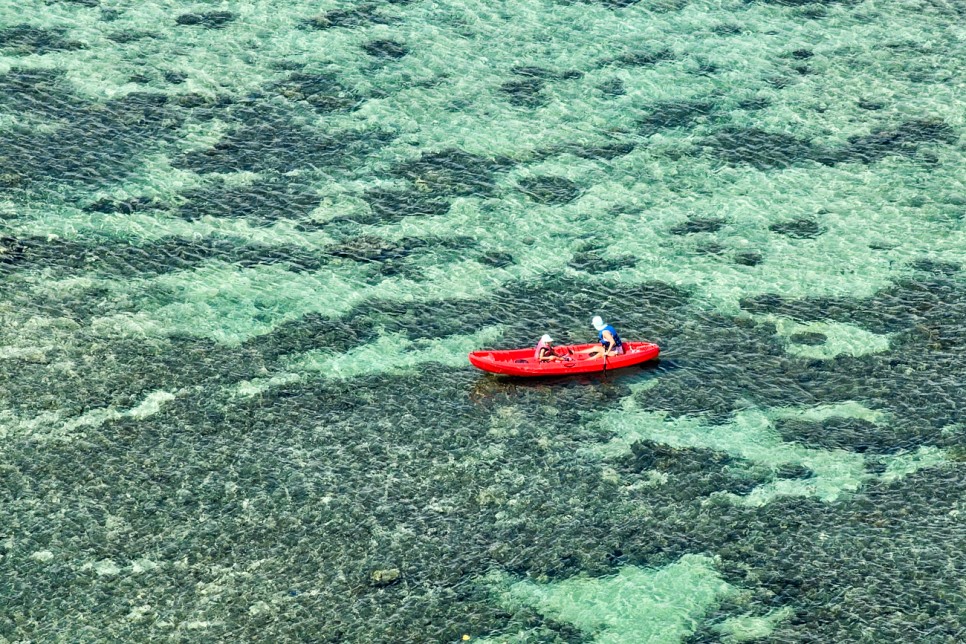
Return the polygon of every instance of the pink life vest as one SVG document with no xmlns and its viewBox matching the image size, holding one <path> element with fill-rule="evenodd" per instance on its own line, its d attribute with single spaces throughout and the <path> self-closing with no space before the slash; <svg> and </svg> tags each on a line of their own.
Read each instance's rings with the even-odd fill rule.
<svg viewBox="0 0 966 644">
<path fill-rule="evenodd" d="M 539 362 L 541 350 L 548 347 L 546 343 L 541 340 L 537 345 L 535 351 L 534 358 Z"/>
</svg>

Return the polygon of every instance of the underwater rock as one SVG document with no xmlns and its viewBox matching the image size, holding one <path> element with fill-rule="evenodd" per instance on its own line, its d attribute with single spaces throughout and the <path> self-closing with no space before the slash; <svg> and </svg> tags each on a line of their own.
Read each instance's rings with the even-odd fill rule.
<svg viewBox="0 0 966 644">
<path fill-rule="evenodd" d="M 816 220 L 809 218 L 798 219 L 775 223 L 769 226 L 770 231 L 795 239 L 813 239 L 822 234 L 824 230 Z"/>
<path fill-rule="evenodd" d="M 703 140 L 702 145 L 714 155 L 729 165 L 747 164 L 760 170 L 781 169 L 812 159 L 814 155 L 814 149 L 811 143 L 788 134 L 765 131 L 755 128 L 740 129 L 726 128 Z"/>
<path fill-rule="evenodd" d="M 744 252 L 739 252 L 734 255 L 734 260 L 736 264 L 746 266 L 758 266 L 764 259 L 761 253 L 753 251 L 742 251 Z"/>
<path fill-rule="evenodd" d="M 953 276 L 961 270 L 961 265 L 957 263 L 925 258 L 911 262 L 910 266 L 916 270 L 948 276 Z"/>
<path fill-rule="evenodd" d="M 520 107 L 537 108 L 546 104 L 548 100 L 543 92 L 546 82 L 538 77 L 526 77 L 524 78 L 507 81 L 500 85 L 499 91 L 505 95 L 511 104 Z"/>
<path fill-rule="evenodd" d="M 715 108 L 714 104 L 704 101 L 678 101 L 656 104 L 648 115 L 638 121 L 641 136 L 649 136 L 662 130 L 689 126 L 699 119 L 711 115 Z"/>
<path fill-rule="evenodd" d="M 613 78 L 598 85 L 597 89 L 603 93 L 605 97 L 614 98 L 626 95 L 626 88 L 622 79 L 618 78 Z"/>
<path fill-rule="evenodd" d="M 490 251 L 482 254 L 476 259 L 482 264 L 496 268 L 504 268 L 514 264 L 514 258 L 510 253 L 497 251 Z"/>
<path fill-rule="evenodd" d="M 124 30 L 111 33 L 107 35 L 108 39 L 119 44 L 125 44 L 148 38 L 155 38 L 159 36 L 154 32 L 130 30 Z"/>
<path fill-rule="evenodd" d="M 421 192 L 442 196 L 487 196 L 493 192 L 496 173 L 510 168 L 514 163 L 507 159 L 480 157 L 455 148 L 423 153 L 419 158 L 401 163 L 391 170 L 392 176 L 408 180 Z"/>
<path fill-rule="evenodd" d="M 651 51 L 645 50 L 640 50 L 627 52 L 609 60 L 608 62 L 629 67 L 643 67 L 655 65 L 661 62 L 674 60 L 676 57 L 673 51 L 667 48 Z"/>
<path fill-rule="evenodd" d="M 721 23 L 712 27 L 711 31 L 715 34 L 721 36 L 727 36 L 738 35 L 744 32 L 741 25 L 732 23 Z"/>
<path fill-rule="evenodd" d="M 817 160 L 826 165 L 833 165 L 838 163 L 859 162 L 866 164 L 874 163 L 890 155 L 905 156 L 914 156 L 922 144 L 935 143 L 953 144 L 958 138 L 953 127 L 941 119 L 916 119 L 903 122 L 891 128 L 877 129 L 867 135 L 850 137 L 847 144 L 838 148 L 829 149 L 817 156 Z"/>
<path fill-rule="evenodd" d="M 815 473 L 810 469 L 803 465 L 795 463 L 782 464 L 775 472 L 776 479 L 805 479 L 814 477 Z"/>
<path fill-rule="evenodd" d="M 576 253 L 573 258 L 568 264 L 571 268 L 593 274 L 615 271 L 636 266 L 638 262 L 636 258 L 626 255 L 614 258 L 607 258 L 603 256 L 603 250 L 595 249 Z"/>
<path fill-rule="evenodd" d="M 294 124 L 283 118 L 263 120 L 264 114 L 259 114 L 252 121 L 233 130 L 211 148 L 189 152 L 174 161 L 174 166 L 190 169 L 202 174 L 216 172 L 227 173 L 244 171 L 253 172 L 274 171 L 284 173 L 307 167 L 318 169 L 329 167 L 341 167 L 351 160 L 364 155 L 371 145 L 378 145 L 382 138 L 372 133 L 346 132 L 321 133 Z"/>
<path fill-rule="evenodd" d="M 365 52 L 371 56 L 378 58 L 396 60 L 406 56 L 409 52 L 408 48 L 402 43 L 393 40 L 385 39 L 377 39 L 364 44 L 362 47 Z"/>
<path fill-rule="evenodd" d="M 25 247 L 23 243 L 15 237 L 4 235 L 0 235 L 0 264 L 13 264 L 23 258 Z"/>
<path fill-rule="evenodd" d="M 305 101 L 312 105 L 318 112 L 325 113 L 351 111 L 360 105 L 364 100 L 352 90 L 341 84 L 334 73 L 313 73 L 297 72 L 290 75 L 289 78 L 276 84 L 271 88 L 290 100 Z"/>
<path fill-rule="evenodd" d="M 370 580 L 374 586 L 386 586 L 399 580 L 401 576 L 401 571 L 395 567 L 390 569 L 375 570 L 371 573 Z"/>
<path fill-rule="evenodd" d="M 738 101 L 737 106 L 741 109 L 753 111 L 765 109 L 771 105 L 771 101 L 766 97 L 752 97 L 754 98 L 743 99 Z"/>
<path fill-rule="evenodd" d="M 728 223 L 726 219 L 711 217 L 700 217 L 698 218 L 692 218 L 685 222 L 672 227 L 669 232 L 674 235 L 686 235 L 698 233 L 714 233 L 719 231 Z"/>
<path fill-rule="evenodd" d="M 817 332 L 799 332 L 789 336 L 790 341 L 796 344 L 808 346 L 816 346 L 824 344 L 827 340 L 827 335 Z"/>
<path fill-rule="evenodd" d="M 408 217 L 433 216 L 445 215 L 450 210 L 450 203 L 448 199 L 430 194 L 410 191 L 379 189 L 374 189 L 366 192 L 363 197 L 370 207 L 372 213 L 368 216 L 363 215 L 340 217 L 333 218 L 334 222 L 349 220 L 364 224 L 391 223 L 400 221 Z"/>
<path fill-rule="evenodd" d="M 209 186 L 190 190 L 180 194 L 184 204 L 176 211 L 178 216 L 191 222 L 206 216 L 231 219 L 245 219 L 257 226 L 270 226 L 281 220 L 301 219 L 308 216 L 319 204 L 322 198 L 309 186 L 278 178 L 270 178 L 269 180 L 238 186 L 216 182 Z"/>
<path fill-rule="evenodd" d="M 867 453 L 881 455 L 892 454 L 916 445 L 910 442 L 910 438 L 897 435 L 889 426 L 877 425 L 860 419 L 852 418 L 833 417 L 822 421 L 808 421 L 792 419 L 782 419 L 776 423 L 776 428 L 787 442 L 797 442 L 809 448 L 830 450 L 839 449 L 862 454 Z"/>
<path fill-rule="evenodd" d="M 583 77 L 583 73 L 577 70 L 570 70 L 559 72 L 535 66 L 515 66 L 510 70 L 515 74 L 520 76 L 536 78 L 547 80 L 571 80 L 578 79 Z"/>
<path fill-rule="evenodd" d="M 585 159 L 607 161 L 625 156 L 633 151 L 636 147 L 634 143 L 628 142 L 616 142 L 596 145 L 565 144 L 559 148 L 560 152 L 567 153 Z"/>
<path fill-rule="evenodd" d="M 40 55 L 52 52 L 77 50 L 84 48 L 84 43 L 68 40 L 64 37 L 65 29 L 46 29 L 25 24 L 21 24 L 0 29 L 0 50 L 8 55 L 21 56 L 34 54 Z"/>
<path fill-rule="evenodd" d="M 166 204 L 155 198 L 141 197 L 135 197 L 124 200 L 116 200 L 104 197 L 82 208 L 85 212 L 114 213 L 132 214 L 132 213 L 166 208 Z"/>
<path fill-rule="evenodd" d="M 521 179 L 518 184 L 519 189 L 528 197 L 537 203 L 547 205 L 564 205 L 578 198 L 582 191 L 578 185 L 565 177 L 553 176 L 540 176 Z"/>
<path fill-rule="evenodd" d="M 227 11 L 213 11 L 198 14 L 192 13 L 187 13 L 179 15 L 176 19 L 176 24 L 187 26 L 200 25 L 207 29 L 220 29 L 236 19 L 235 13 Z"/>
<path fill-rule="evenodd" d="M 350 9 L 334 9 L 305 20 L 303 24 L 313 29 L 322 30 L 340 27 L 349 28 L 364 26 L 371 24 L 387 24 L 391 19 L 379 14 L 377 5 L 365 3 Z"/>
</svg>

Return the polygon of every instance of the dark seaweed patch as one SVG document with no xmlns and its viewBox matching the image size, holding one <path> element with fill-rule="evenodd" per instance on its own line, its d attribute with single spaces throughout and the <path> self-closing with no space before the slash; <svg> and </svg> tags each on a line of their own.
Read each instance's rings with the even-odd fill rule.
<svg viewBox="0 0 966 644">
<path fill-rule="evenodd" d="M 26 238 L 21 243 L 21 261 L 17 269 L 24 270 L 32 268 L 54 270 L 65 275 L 95 273 L 101 275 L 131 277 L 152 277 L 179 270 L 189 270 L 209 260 L 216 259 L 246 267 L 277 264 L 294 271 L 316 270 L 326 262 L 322 253 L 297 247 L 274 247 L 240 243 L 237 239 L 218 237 L 191 240 L 178 237 L 167 237 L 156 241 L 141 244 L 109 243 L 99 240 L 75 240 L 36 238 Z"/>
<path fill-rule="evenodd" d="M 349 28 L 364 26 L 371 24 L 387 24 L 390 20 L 379 13 L 377 5 L 373 4 L 363 4 L 351 9 L 339 9 L 331 10 L 308 19 L 304 23 L 307 27 L 318 30 L 323 30 L 340 27 Z"/>
<path fill-rule="evenodd" d="M 883 455 L 896 453 L 904 449 L 914 448 L 918 445 L 908 443 L 885 426 L 877 426 L 864 420 L 853 418 L 830 418 L 820 422 L 815 422 L 796 420 L 781 420 L 775 424 L 784 441 L 797 442 L 808 448 L 831 450 L 839 449 L 860 453 L 867 453 Z"/>
<path fill-rule="evenodd" d="M 188 76 L 185 72 L 172 71 L 168 71 L 164 73 L 163 77 L 165 81 L 171 84 L 182 84 L 187 80 Z"/>
<path fill-rule="evenodd" d="M 122 200 L 116 200 L 108 198 L 102 198 L 82 208 L 85 212 L 114 213 L 133 214 L 131 213 L 162 209 L 166 207 L 164 203 L 157 199 L 144 197 L 133 197 L 133 198 Z"/>
<path fill-rule="evenodd" d="M 927 143 L 953 143 L 956 139 L 955 131 L 949 124 L 937 119 L 922 119 L 903 122 L 894 128 L 877 130 L 868 135 L 850 138 L 849 143 L 842 148 L 830 151 L 828 157 L 821 159 L 823 163 L 852 162 L 873 163 L 889 155 L 910 156 L 916 153 L 920 145 Z"/>
<path fill-rule="evenodd" d="M 514 264 L 514 259 L 511 253 L 499 251 L 488 251 L 480 255 L 477 260 L 482 264 L 496 268 L 504 268 Z"/>
<path fill-rule="evenodd" d="M 812 159 L 815 151 L 811 143 L 788 134 L 766 131 L 755 128 L 747 129 L 725 129 L 703 140 L 703 146 L 715 156 L 730 165 L 748 164 L 760 170 L 781 169 Z"/>
<path fill-rule="evenodd" d="M 45 181 L 85 183 L 91 185 L 103 185 L 123 177 L 139 168 L 141 151 L 174 139 L 183 119 L 161 94 L 132 93 L 101 105 L 87 105 L 71 99 L 51 109 L 54 115 L 64 118 L 69 124 L 53 133 L 14 132 L 0 140 L 0 174 L 16 177 L 18 182 Z M 18 100 L 41 101 L 41 84 L 31 83 L 31 96 Z"/>
<path fill-rule="evenodd" d="M 754 97 L 752 98 L 739 100 L 737 104 L 739 108 L 750 111 L 753 111 L 767 108 L 771 105 L 771 101 L 767 98 L 763 97 Z"/>
<path fill-rule="evenodd" d="M 214 11 L 197 14 L 195 13 L 187 13 L 179 15 L 176 20 L 176 24 L 187 26 L 199 25 L 207 29 L 220 29 L 236 19 L 235 13 L 227 11 Z"/>
<path fill-rule="evenodd" d="M 20 68 L 14 67 L 0 77 L 0 106 L 11 112 L 26 112 L 53 121 L 69 122 L 88 105 L 70 92 L 63 73 L 58 70 L 38 68 Z"/>
<path fill-rule="evenodd" d="M 614 98 L 625 95 L 626 93 L 626 88 L 623 80 L 617 78 L 613 78 L 598 85 L 597 89 L 603 93 L 605 97 Z"/>
<path fill-rule="evenodd" d="M 753 251 L 745 251 L 743 252 L 739 252 L 735 254 L 734 259 L 735 263 L 744 266 L 758 266 L 764 259 L 761 253 Z"/>
<path fill-rule="evenodd" d="M 23 257 L 25 246 L 20 240 L 11 236 L 4 235 L 0 235 L 0 264 L 5 264 L 9 265 L 17 262 Z"/>
<path fill-rule="evenodd" d="M 709 217 L 701 217 L 697 218 L 692 218 L 687 221 L 672 227 L 669 232 L 675 235 L 685 235 L 699 233 L 714 233 L 719 231 L 727 224 L 727 220 L 721 218 Z"/>
<path fill-rule="evenodd" d="M 812 346 L 823 345 L 827 340 L 827 336 L 824 334 L 816 332 L 800 332 L 789 335 L 789 339 L 792 343 L 807 346 Z"/>
<path fill-rule="evenodd" d="M 378 39 L 369 42 L 363 45 L 363 50 L 369 55 L 377 58 L 395 60 L 402 58 L 410 52 L 404 44 L 397 41 L 386 39 Z"/>
<path fill-rule="evenodd" d="M 910 266 L 916 270 L 948 276 L 954 275 L 961 270 L 961 266 L 956 263 L 930 259 L 920 259 L 912 263 Z"/>
<path fill-rule="evenodd" d="M 790 237 L 794 239 L 812 239 L 817 237 L 825 231 L 816 220 L 809 218 L 798 219 L 774 223 L 769 226 L 770 231 Z"/>
<path fill-rule="evenodd" d="M 392 176 L 405 179 L 413 183 L 419 190 L 436 195 L 461 196 L 485 196 L 491 194 L 494 188 L 495 174 L 510 167 L 513 163 L 506 159 L 480 157 L 457 149 L 446 149 L 441 151 L 424 153 L 419 158 L 404 162 L 392 169 Z"/>
<path fill-rule="evenodd" d="M 566 144 L 560 148 L 561 152 L 575 155 L 581 158 L 594 160 L 607 161 L 612 160 L 627 155 L 635 149 L 635 144 L 628 142 L 616 142 L 612 143 L 605 143 L 597 145 L 570 144 Z"/>
<path fill-rule="evenodd" d="M 379 142 L 378 136 L 349 132 L 322 134 L 293 125 L 285 117 L 263 114 L 251 119 L 247 125 L 240 126 L 210 149 L 190 152 L 175 161 L 175 165 L 191 169 L 200 173 L 222 172 L 226 173 L 243 171 L 260 172 L 270 171 L 287 172 L 301 168 L 342 167 L 348 160 L 364 155 L 369 146 Z"/>
<path fill-rule="evenodd" d="M 546 84 L 544 80 L 538 77 L 526 77 L 507 81 L 500 85 L 499 91 L 505 95 L 510 103 L 518 107 L 536 108 L 546 104 L 548 100 L 543 91 Z"/>
<path fill-rule="evenodd" d="M 806 466 L 798 464 L 788 463 L 780 466 L 775 473 L 776 478 L 781 479 L 788 479 L 797 480 L 813 478 L 816 474 Z"/>
<path fill-rule="evenodd" d="M 576 70 L 568 70 L 563 72 L 559 72 L 535 66 L 516 66 L 510 70 L 515 74 L 525 77 L 536 78 L 544 80 L 572 80 L 581 78 L 583 73 Z"/>
<path fill-rule="evenodd" d="M 306 101 L 321 113 L 328 113 L 352 110 L 360 105 L 364 99 L 351 89 L 343 86 L 334 73 L 308 73 L 298 72 L 293 74 L 287 79 L 274 85 L 272 89 L 291 100 Z"/>
<path fill-rule="evenodd" d="M 108 34 L 107 38 L 112 41 L 121 44 L 125 44 L 148 38 L 156 38 L 157 34 L 147 31 L 125 30 L 123 31 L 119 31 Z"/>
<path fill-rule="evenodd" d="M 227 186 L 219 184 L 186 192 L 181 195 L 185 202 L 177 211 L 178 216 L 188 220 L 195 220 L 208 216 L 222 218 L 243 218 L 255 225 L 271 225 L 281 220 L 304 218 L 319 205 L 321 199 L 314 190 L 306 186 L 280 180 L 273 180 L 245 186 Z"/>
<path fill-rule="evenodd" d="M 34 54 L 39 55 L 59 51 L 69 51 L 81 49 L 85 46 L 79 42 L 69 40 L 64 37 L 66 31 L 62 29 L 46 29 L 25 24 L 0 29 L 0 50 L 9 55 L 21 56 Z"/>
<path fill-rule="evenodd" d="M 351 216 L 345 219 L 364 224 L 388 223 L 396 222 L 408 217 L 419 216 L 438 216 L 448 213 L 450 206 L 450 201 L 446 198 L 414 191 L 374 189 L 365 193 L 363 197 L 369 204 L 371 211 L 370 215 Z M 337 218 L 332 221 L 342 221 L 344 218 Z"/>
<path fill-rule="evenodd" d="M 792 50 L 789 54 L 791 57 L 800 60 L 806 60 L 811 58 L 814 56 L 814 52 L 812 50 L 805 48 L 798 49 Z"/>
<path fill-rule="evenodd" d="M 576 253 L 573 258 L 568 264 L 571 268 L 593 274 L 597 274 L 611 271 L 615 271 L 636 266 L 639 261 L 635 258 L 627 255 L 613 258 L 604 257 L 602 250 L 589 250 Z"/>
<path fill-rule="evenodd" d="M 648 136 L 665 129 L 689 127 L 698 119 L 711 115 L 716 107 L 707 101 L 677 101 L 658 104 L 653 107 L 649 114 L 638 121 L 640 133 L 644 136 Z"/>
<path fill-rule="evenodd" d="M 538 203 L 546 205 L 563 205 L 572 201 L 580 196 L 582 190 L 576 183 L 564 177 L 554 176 L 541 176 L 521 179 L 518 184 L 521 191 L 529 198 Z"/>
<path fill-rule="evenodd" d="M 652 50 L 641 50 L 629 51 L 609 60 L 609 63 L 630 67 L 646 67 L 655 65 L 659 63 L 674 60 L 676 57 L 673 51 L 667 48 Z"/>
<path fill-rule="evenodd" d="M 715 34 L 721 36 L 727 36 L 738 35 L 744 32 L 741 25 L 730 23 L 723 23 L 713 26 L 711 30 Z"/>
</svg>

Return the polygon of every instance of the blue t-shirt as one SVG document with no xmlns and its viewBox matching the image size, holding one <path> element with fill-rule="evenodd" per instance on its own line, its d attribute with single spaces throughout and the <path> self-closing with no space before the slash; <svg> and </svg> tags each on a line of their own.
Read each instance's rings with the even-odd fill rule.
<svg viewBox="0 0 966 644">
<path fill-rule="evenodd" d="M 599 331 L 598 335 L 600 343 L 605 348 L 609 347 L 609 343 L 605 341 L 603 335 L 605 331 L 609 332 L 613 337 L 615 344 L 615 349 L 622 349 L 622 342 L 615 328 L 611 325 L 607 325 Z"/>
</svg>

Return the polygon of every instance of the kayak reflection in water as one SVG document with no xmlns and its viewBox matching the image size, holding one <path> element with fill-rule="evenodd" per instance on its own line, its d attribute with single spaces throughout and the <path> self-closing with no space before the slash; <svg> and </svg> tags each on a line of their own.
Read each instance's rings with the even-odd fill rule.
<svg viewBox="0 0 966 644">
<path fill-rule="evenodd" d="M 589 358 L 593 359 L 608 356 L 622 355 L 624 351 L 622 340 L 614 327 L 608 324 L 605 324 L 600 316 L 595 316 L 592 320 L 592 324 L 598 333 L 598 339 L 601 345 L 584 350 L 583 353 L 587 353 Z"/>
<path fill-rule="evenodd" d="M 556 362 L 564 360 L 555 354 L 555 350 L 552 344 L 552 339 L 548 334 L 544 334 L 541 338 L 536 347 L 535 354 L 535 358 L 540 362 Z"/>
</svg>

